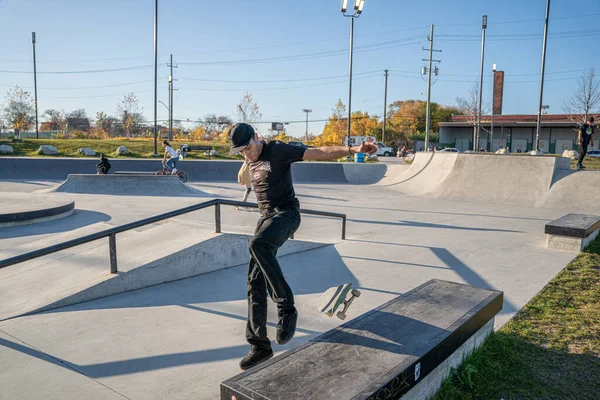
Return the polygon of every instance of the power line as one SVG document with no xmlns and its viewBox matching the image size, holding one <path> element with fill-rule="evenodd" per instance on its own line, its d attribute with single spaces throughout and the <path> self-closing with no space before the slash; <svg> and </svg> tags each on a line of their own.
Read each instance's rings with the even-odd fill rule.
<svg viewBox="0 0 600 400">
<path fill-rule="evenodd" d="M 248 91 L 252 92 L 259 91 L 267 91 L 282 90 L 297 89 L 302 88 L 324 86 L 331 85 L 341 83 L 347 83 L 347 79 L 338 81 L 314 84 L 297 86 L 280 87 L 268 88 L 244 88 L 232 89 L 210 88 L 202 88 L 186 87 L 181 89 L 185 91 L 189 90 L 196 91 L 204 91 L 225 92 Z M 365 76 L 357 78 L 353 80 L 358 80 L 369 79 L 374 77 L 378 77 L 380 75 L 373 75 L 369 76 Z"/>
<path fill-rule="evenodd" d="M 270 83 L 293 82 L 303 81 L 322 80 L 334 79 L 343 78 L 347 78 L 347 75 L 338 75 L 336 76 L 317 77 L 309 78 L 286 79 L 270 80 L 226 80 L 212 79 L 190 78 L 178 78 L 181 80 L 189 80 L 205 82 L 226 83 Z M 361 75 L 372 74 L 378 72 L 378 70 L 369 71 L 360 73 L 353 75 Z"/>
<path fill-rule="evenodd" d="M 106 69 L 88 70 L 66 71 L 48 71 L 42 72 L 38 71 L 37 74 L 87 74 L 96 73 L 115 72 L 136 70 L 149 68 L 153 68 L 155 65 L 142 65 L 140 66 L 135 66 L 115 68 Z M 0 73 L 7 73 L 28 74 L 32 74 L 32 71 L 26 71 L 4 70 L 0 70 Z M 166 66 L 166 64 L 161 64 L 158 66 Z"/>
</svg>

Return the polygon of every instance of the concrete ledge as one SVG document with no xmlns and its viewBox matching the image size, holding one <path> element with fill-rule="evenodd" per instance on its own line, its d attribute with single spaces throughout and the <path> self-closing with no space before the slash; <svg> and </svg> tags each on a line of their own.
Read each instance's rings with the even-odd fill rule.
<svg viewBox="0 0 600 400">
<path fill-rule="evenodd" d="M 433 279 L 405 294 L 296 348 L 223 382 L 221 386 L 221 400 L 279 399 L 294 400 L 325 399 L 353 400 L 410 398 L 421 399 L 437 390 L 452 366 L 458 365 L 466 354 L 481 344 L 492 329 L 494 317 L 502 308 L 503 296 L 501 292 Z"/>
<path fill-rule="evenodd" d="M 26 225 L 54 220 L 68 216 L 73 213 L 75 206 L 75 202 L 69 199 L 59 198 L 53 196 L 35 195 L 27 193 L 2 193 L 0 197 L 3 205 L 0 214 L 0 228 Z"/>
<path fill-rule="evenodd" d="M 547 247 L 553 249 L 579 252 L 589 245 L 598 235 L 600 231 L 600 217 L 595 215 L 575 214 L 569 214 L 551 222 L 545 226 L 545 232 L 547 235 Z"/>
<path fill-rule="evenodd" d="M 565 236 L 570 237 L 583 238 L 587 237 L 600 228 L 600 216 L 581 214 L 577 214 L 571 213 L 551 222 L 545 226 L 545 233 L 547 234 Z"/>
</svg>

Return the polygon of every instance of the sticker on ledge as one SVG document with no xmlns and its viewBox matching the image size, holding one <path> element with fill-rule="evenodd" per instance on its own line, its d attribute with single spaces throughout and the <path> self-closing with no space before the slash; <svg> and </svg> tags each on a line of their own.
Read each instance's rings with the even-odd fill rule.
<svg viewBox="0 0 600 400">
<path fill-rule="evenodd" d="M 420 363 L 417 363 L 415 367 L 415 372 L 414 370 L 415 378 L 415 382 L 419 379 L 421 370 L 421 366 Z"/>
</svg>

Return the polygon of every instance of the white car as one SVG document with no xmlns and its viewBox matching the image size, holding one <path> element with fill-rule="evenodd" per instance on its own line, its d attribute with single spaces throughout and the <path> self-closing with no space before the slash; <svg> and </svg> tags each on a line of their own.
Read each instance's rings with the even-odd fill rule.
<svg viewBox="0 0 600 400">
<path fill-rule="evenodd" d="M 443 149 L 438 151 L 441 152 L 461 152 L 458 149 L 454 148 L 445 148 Z"/>
<path fill-rule="evenodd" d="M 600 157 L 600 150 L 592 150 L 587 152 L 587 156 L 596 157 Z"/>
<path fill-rule="evenodd" d="M 386 156 L 384 157 L 396 155 L 395 154 L 395 152 L 393 148 L 389 147 L 387 147 L 384 143 L 380 142 L 376 142 L 376 143 L 378 147 L 377 152 L 376 151 L 377 156 Z"/>
</svg>

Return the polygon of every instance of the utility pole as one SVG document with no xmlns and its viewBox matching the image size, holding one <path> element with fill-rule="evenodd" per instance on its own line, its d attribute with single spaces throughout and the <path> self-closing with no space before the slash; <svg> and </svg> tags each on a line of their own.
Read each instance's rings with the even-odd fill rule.
<svg viewBox="0 0 600 400">
<path fill-rule="evenodd" d="M 385 79 L 384 100 L 384 116 L 382 134 L 382 142 L 385 143 L 386 124 L 387 112 L 387 96 L 388 76 L 388 69 L 385 69 L 384 72 Z"/>
<path fill-rule="evenodd" d="M 480 132 L 481 124 L 482 102 L 483 71 L 484 67 L 485 36 L 487 25 L 487 14 L 482 17 L 482 40 L 481 61 L 480 74 L 479 97 L 478 111 L 477 122 L 476 137 L 473 144 L 473 151 L 479 151 Z"/>
<path fill-rule="evenodd" d="M 32 32 L 33 57 L 34 77 L 34 102 L 35 108 L 36 124 L 35 129 L 36 127 L 36 139 L 39 139 L 38 116 L 38 105 L 37 88 L 37 84 L 36 61 L 36 36 L 35 32 Z"/>
<path fill-rule="evenodd" d="M 539 146 L 541 126 L 541 119 L 543 104 L 543 91 L 544 83 L 545 67 L 546 51 L 547 37 L 549 18 L 550 4 L 550 0 L 547 0 L 545 19 L 544 36 L 542 54 L 541 78 L 540 85 L 540 95 L 539 104 L 537 125 L 536 130 L 536 141 L 534 150 L 539 151 Z"/>
<path fill-rule="evenodd" d="M 352 70 L 353 48 L 353 40 L 354 22 L 354 18 L 351 18 L 350 39 L 350 46 L 349 69 L 349 87 L 348 110 L 348 125 L 347 142 L 348 146 L 350 144 L 351 128 L 351 109 L 352 87 Z"/>
<path fill-rule="evenodd" d="M 174 82 L 173 75 L 173 69 L 178 67 L 173 65 L 173 57 L 171 53 L 170 57 L 170 61 L 169 68 L 170 66 L 169 87 L 169 140 L 173 140 L 173 91 L 175 90 L 173 87 Z"/>
<path fill-rule="evenodd" d="M 154 152 L 153 156 L 158 156 L 157 139 L 158 135 L 157 120 L 157 106 L 158 102 L 157 95 L 157 47 L 158 39 L 157 41 L 158 29 L 158 0 L 155 0 L 154 19 Z"/>
<path fill-rule="evenodd" d="M 305 138 L 305 142 L 308 142 L 308 115 L 311 111 L 312 113 L 312 109 L 303 109 L 303 113 L 304 111 L 306 114 L 306 125 Z"/>
<path fill-rule="evenodd" d="M 430 122 L 431 100 L 431 76 L 432 72 L 434 72 L 436 76 L 438 71 L 437 67 L 432 71 L 432 62 L 440 63 L 441 61 L 432 59 L 433 51 L 440 52 L 443 50 L 434 50 L 433 47 L 434 30 L 434 26 L 432 23 L 430 33 L 428 39 L 430 43 L 429 54 L 429 59 L 422 59 L 422 61 L 428 61 L 429 65 L 427 69 L 428 77 L 427 101 L 426 124 L 426 130 L 424 150 L 427 152 L 428 151 L 428 147 L 430 132 L 430 128 L 431 120 Z"/>
</svg>

